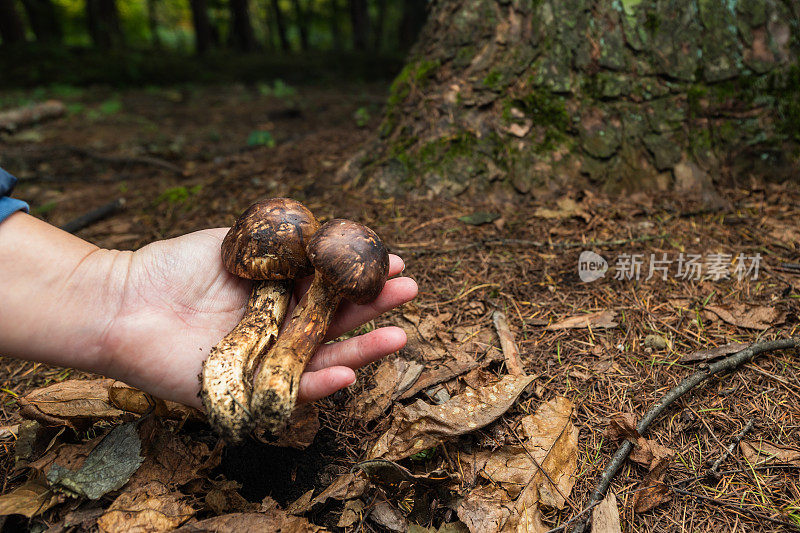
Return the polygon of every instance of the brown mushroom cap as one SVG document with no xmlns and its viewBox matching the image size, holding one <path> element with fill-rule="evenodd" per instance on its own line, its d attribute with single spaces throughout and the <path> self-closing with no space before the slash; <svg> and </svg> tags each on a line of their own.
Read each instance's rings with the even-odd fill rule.
<svg viewBox="0 0 800 533">
<path fill-rule="evenodd" d="M 240 277 L 258 280 L 276 280 L 291 279 L 313 273 L 313 268 L 307 258 L 305 248 L 311 237 L 319 227 L 319 223 L 310 211 L 298 201 L 287 198 L 274 198 L 257 202 L 249 207 L 236 221 L 223 240 L 221 249 L 223 262 L 227 270 Z"/>
<path fill-rule="evenodd" d="M 321 226 L 309 242 L 307 248 L 307 255 L 311 263 L 324 279 L 344 297 L 356 303 L 363 304 L 372 301 L 380 294 L 388 275 L 389 262 L 387 250 L 376 233 L 364 225 L 346 219 L 334 219 Z"/>
</svg>

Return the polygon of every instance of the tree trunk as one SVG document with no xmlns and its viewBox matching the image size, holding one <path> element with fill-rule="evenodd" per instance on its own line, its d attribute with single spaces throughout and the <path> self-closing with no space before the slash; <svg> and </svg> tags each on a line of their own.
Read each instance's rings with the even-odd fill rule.
<svg viewBox="0 0 800 533">
<path fill-rule="evenodd" d="M 310 2 L 307 6 L 307 10 L 304 10 L 300 0 L 292 0 L 295 15 L 295 19 L 298 27 L 302 52 L 308 51 L 309 47 L 309 17 L 311 6 Z"/>
<path fill-rule="evenodd" d="M 350 14 L 352 29 L 353 45 L 356 50 L 362 51 L 367 49 L 369 30 L 369 16 L 367 0 L 350 0 Z"/>
<path fill-rule="evenodd" d="M 251 52 L 257 49 L 257 43 L 251 22 L 250 17 L 248 0 L 230 0 L 229 4 L 232 18 L 232 28 L 231 39 L 236 49 L 246 52 Z"/>
<path fill-rule="evenodd" d="M 161 49 L 161 41 L 158 32 L 158 23 L 157 0 L 147 0 L 146 4 L 148 20 L 148 25 L 151 36 L 151 39 L 154 49 Z"/>
<path fill-rule="evenodd" d="M 195 40 L 196 50 L 198 54 L 204 54 L 210 49 L 213 43 L 213 33 L 212 28 L 208 14 L 208 6 L 206 0 L 190 0 L 190 5 L 192 13 L 192 17 L 195 34 Z"/>
<path fill-rule="evenodd" d="M 383 43 L 383 35 L 387 9 L 387 0 L 378 0 L 377 5 L 377 13 L 374 25 L 373 36 L 373 49 L 378 52 L 381 50 Z"/>
<path fill-rule="evenodd" d="M 87 22 L 89 33 L 95 46 L 102 49 L 117 47 L 124 43 L 124 38 L 120 24 L 119 14 L 115 0 L 87 0 L 86 5 Z"/>
<path fill-rule="evenodd" d="M 400 38 L 400 45 L 403 50 L 407 50 L 414 44 L 426 18 L 426 12 L 427 0 L 406 0 L 403 4 L 403 12 L 399 30 Z"/>
<path fill-rule="evenodd" d="M 339 51 L 343 49 L 342 33 L 340 25 L 341 19 L 341 12 L 339 2 L 339 0 L 330 0 L 330 10 L 329 14 L 333 48 L 335 51 Z"/>
<path fill-rule="evenodd" d="M 63 30 L 60 23 L 59 14 L 55 5 L 51 0 L 22 0 L 22 3 L 28 17 L 29 22 L 37 41 L 37 42 L 55 44 L 61 43 L 63 39 Z"/>
<path fill-rule="evenodd" d="M 611 0 L 546 0 L 539 2 L 492 0 L 443 0 L 432 3 L 432 10 L 409 61 L 392 85 L 379 137 L 346 166 L 344 175 L 371 181 L 387 192 L 415 191 L 425 194 L 454 194 L 512 188 L 523 194 L 562 186 L 599 186 L 607 190 L 694 191 L 714 190 L 713 183 L 747 183 L 752 175 L 779 180 L 798 176 L 800 135 L 800 71 L 798 60 L 800 6 L 796 2 L 649 0 L 622 3 Z"/>
<path fill-rule="evenodd" d="M 25 41 L 25 30 L 22 20 L 17 11 L 13 0 L 0 0 L 0 38 L 2 38 L 2 44 L 12 44 Z"/>
<path fill-rule="evenodd" d="M 271 0 L 271 9 L 280 43 L 281 47 L 284 52 L 291 52 L 291 47 L 287 35 L 285 21 L 278 0 Z"/>
</svg>

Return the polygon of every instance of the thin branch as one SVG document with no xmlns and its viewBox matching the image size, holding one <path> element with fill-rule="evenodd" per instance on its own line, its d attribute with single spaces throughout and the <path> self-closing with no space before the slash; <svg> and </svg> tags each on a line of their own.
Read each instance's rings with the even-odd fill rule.
<svg viewBox="0 0 800 533">
<path fill-rule="evenodd" d="M 723 452 L 717 460 L 713 464 L 709 470 L 707 473 L 713 477 L 718 478 L 720 474 L 719 474 L 718 470 L 720 466 L 739 444 L 749 431 L 751 431 L 754 426 L 754 420 L 751 419 L 740 432 L 735 435 L 732 441 L 728 446 L 724 448 Z"/>
<path fill-rule="evenodd" d="M 733 371 L 762 353 L 785 349 L 800 348 L 800 339 L 781 339 L 772 341 L 754 343 L 747 348 L 703 368 L 686 378 L 678 385 L 666 393 L 645 415 L 637 425 L 637 430 L 642 436 L 646 432 L 650 425 L 673 403 L 684 395 L 715 375 Z M 605 496 L 611 483 L 635 445 L 627 440 L 620 445 L 600 478 L 585 507 L 592 507 L 601 501 Z M 572 531 L 574 533 L 583 533 L 588 525 L 590 516 L 576 524 Z"/>
<path fill-rule="evenodd" d="M 70 233 L 75 233 L 91 225 L 112 215 L 124 207 L 126 202 L 124 198 L 119 198 L 83 214 L 76 218 L 71 220 L 62 226 L 61 229 Z"/>
</svg>

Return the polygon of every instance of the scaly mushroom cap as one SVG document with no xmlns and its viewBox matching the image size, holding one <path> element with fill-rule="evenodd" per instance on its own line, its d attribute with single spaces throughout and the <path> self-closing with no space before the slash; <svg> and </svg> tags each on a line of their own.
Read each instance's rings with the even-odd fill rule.
<svg viewBox="0 0 800 533">
<path fill-rule="evenodd" d="M 305 248 L 311 237 L 319 227 L 319 223 L 310 211 L 299 202 L 286 198 L 274 198 L 257 202 L 249 207 L 236 221 L 223 240 L 221 248 L 223 262 L 227 270 L 239 277 L 258 280 L 276 280 L 291 279 L 313 273 L 313 268 L 307 258 Z"/>
<path fill-rule="evenodd" d="M 375 299 L 380 293 L 387 279 L 389 262 L 387 250 L 376 233 L 364 225 L 346 219 L 334 219 L 321 226 L 309 242 L 307 248 L 307 255 L 312 265 L 330 285 L 334 287 L 345 298 L 359 304 L 367 303 Z"/>
</svg>

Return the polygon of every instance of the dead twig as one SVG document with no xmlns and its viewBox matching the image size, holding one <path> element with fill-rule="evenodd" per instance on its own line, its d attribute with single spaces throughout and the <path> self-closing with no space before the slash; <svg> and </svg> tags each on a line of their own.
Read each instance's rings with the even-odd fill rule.
<svg viewBox="0 0 800 533">
<path fill-rule="evenodd" d="M 673 403 L 678 399 L 712 377 L 718 374 L 732 372 L 762 353 L 785 349 L 800 348 L 800 339 L 782 339 L 751 344 L 747 348 L 705 367 L 686 378 L 678 385 L 669 391 L 648 411 L 637 425 L 637 430 L 642 436 L 652 423 Z M 626 439 L 619 447 L 601 476 L 585 507 L 593 506 L 604 498 L 612 481 L 635 445 L 630 441 Z M 583 533 L 588 525 L 590 514 L 586 519 L 582 520 L 572 529 L 573 533 Z"/>
<path fill-rule="evenodd" d="M 720 475 L 718 471 L 719 467 L 724 461 L 733 451 L 750 430 L 754 427 L 754 420 L 751 419 L 740 432 L 735 435 L 731 443 L 723 449 L 723 452 L 717 460 L 712 465 L 707 474 L 718 479 Z"/>
<path fill-rule="evenodd" d="M 499 311 L 494 311 L 492 315 L 493 323 L 496 329 L 506 363 L 506 367 L 510 375 L 521 376 L 526 375 L 513 335 L 509 328 L 505 315 Z"/>
<path fill-rule="evenodd" d="M 124 198 L 119 198 L 92 210 L 68 222 L 61 227 L 62 230 L 71 233 L 75 233 L 97 222 L 110 216 L 123 208 L 126 202 Z"/>
</svg>

